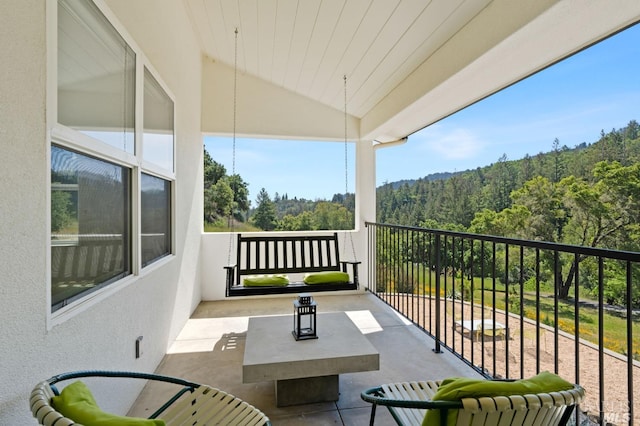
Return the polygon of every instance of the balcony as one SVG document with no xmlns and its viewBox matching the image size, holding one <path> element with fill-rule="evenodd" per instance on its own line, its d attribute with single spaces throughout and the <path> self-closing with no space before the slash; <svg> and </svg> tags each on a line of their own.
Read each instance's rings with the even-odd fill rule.
<svg viewBox="0 0 640 426">
<path fill-rule="evenodd" d="M 298 424 L 302 421 L 323 424 L 367 425 L 370 407 L 358 397 L 362 390 L 383 383 L 411 380 L 431 380 L 454 376 L 469 376 L 519 379 L 547 370 L 586 387 L 587 397 L 581 408 L 595 421 L 601 411 L 600 424 L 627 424 L 627 419 L 639 420 L 634 404 L 640 391 L 639 335 L 638 312 L 628 308 L 616 308 L 606 305 L 603 298 L 593 301 L 581 296 L 582 275 L 594 273 L 587 265 L 596 264 L 595 281 L 600 290 L 610 276 L 612 264 L 622 264 L 626 271 L 630 307 L 632 278 L 640 263 L 640 254 L 432 230 L 368 223 L 368 289 L 363 293 L 315 296 L 320 312 L 345 312 L 380 353 L 380 370 L 340 375 L 340 401 L 276 408 L 273 382 L 242 384 L 242 366 L 248 318 L 273 315 L 292 315 L 292 296 L 201 302 L 157 369 L 158 373 L 182 377 L 221 388 L 259 407 L 277 424 Z M 559 279 L 571 269 L 573 283 L 581 283 L 565 301 L 546 291 L 542 272 L 545 256 L 556 269 L 550 276 Z M 131 413 L 143 416 L 159 394 L 156 389 L 145 389 Z M 386 410 L 380 410 L 376 425 L 395 424 Z M 613 326 L 623 336 L 617 347 L 610 335 Z M 509 278 L 499 275 L 511 270 Z M 480 329 L 472 324 L 485 324 Z"/>
<path fill-rule="evenodd" d="M 2 362 L 0 392 L 0 424 L 33 424 L 25 399 L 34 384 L 56 373 L 81 369 L 160 371 L 193 378 L 235 392 L 280 419 L 299 423 L 295 409 L 280 412 L 261 399 L 272 386 L 244 387 L 232 367 L 242 353 L 221 337 L 240 330 L 231 327 L 212 339 L 207 353 L 192 349 L 164 354 L 186 324 L 192 325 L 191 313 L 213 304 L 217 318 L 290 312 L 290 298 L 224 301 L 223 268 L 227 243 L 225 236 L 202 236 L 202 134 L 310 140 L 342 141 L 345 137 L 356 145 L 356 246 L 371 292 L 345 297 L 335 305 L 319 299 L 321 309 L 370 310 L 384 331 L 367 334 L 368 338 L 382 340 L 383 367 L 379 373 L 346 375 L 342 382 L 355 410 L 361 385 L 418 376 L 426 379 L 451 373 L 519 375 L 520 363 L 502 371 L 498 361 L 488 357 L 494 342 L 462 340 L 453 330 L 453 322 L 483 315 L 460 301 L 458 306 L 445 297 L 451 288 L 454 301 L 459 282 L 440 281 L 443 294 L 398 293 L 392 275 L 377 275 L 375 245 L 367 247 L 365 222 L 375 220 L 376 149 L 394 146 L 410 134 L 640 21 L 639 2 L 622 2 L 613 9 L 607 0 L 584 3 L 528 0 L 522 8 L 507 0 L 410 2 L 344 2 L 344 11 L 332 2 L 137 1 L 103 0 L 94 3 L 105 19 L 95 35 L 116 31 L 114 42 L 94 42 L 75 30 L 99 28 L 81 23 L 82 15 L 67 15 L 80 25 L 70 25 L 58 10 L 79 2 L 4 2 L 0 20 L 7 36 L 0 39 L 5 56 L 0 121 L 2 137 L 3 207 L 0 222 L 2 245 L 0 331 Z M 72 254 L 70 248 L 52 256 L 51 227 L 51 151 L 54 146 L 117 166 L 132 177 L 120 185 L 132 193 L 121 210 L 97 195 L 102 203 L 83 202 L 84 206 L 104 206 L 107 216 L 126 219 L 131 225 L 131 269 L 127 276 L 61 307 L 55 306 L 56 264 Z M 170 171 L 146 158 L 142 146 L 126 143 L 122 150 L 82 132 L 90 126 L 142 140 L 145 70 L 150 72 L 174 104 L 175 159 Z M 141 176 L 165 176 L 171 189 L 171 251 L 164 259 L 146 266 L 140 210 Z M 510 339 L 494 343 L 517 355 L 520 339 L 534 352 L 557 354 L 562 331 L 541 314 L 532 323 L 547 331 L 544 339 L 514 334 L 518 323 L 509 311 L 485 300 L 484 316 L 509 325 Z M 81 78 L 77 64 L 58 72 L 58 48 L 63 38 L 76 43 L 89 61 L 89 79 Z M 107 410 L 125 412 L 141 390 L 135 385 L 122 389 L 102 389 Z M 606 363 L 584 372 L 583 353 L 579 351 L 581 363 L 568 374 L 583 381 L 595 376 L 596 395 L 609 395 Z M 408 308 L 410 300 L 440 298 L 437 327 L 415 318 Z M 620 380 L 632 404 L 638 400 L 633 385 L 638 376 L 628 354 L 620 355 L 627 360 Z M 58 112 L 58 101 L 90 82 L 97 83 L 66 115 Z M 113 67 L 95 59 L 95 46 L 126 53 L 122 66 Z M 116 95 L 101 103 L 111 82 L 136 98 L 123 103 Z M 397 307 L 428 333 L 401 322 L 389 305 Z M 136 359 L 135 344 L 144 335 L 144 355 Z M 412 339 L 422 346 L 417 355 L 406 351 Z M 234 49 L 233 30 L 240 28 L 239 50 Z M 607 345 L 595 349 L 600 359 L 608 356 Z M 628 335 L 638 332 L 635 323 L 622 327 Z M 345 106 L 343 75 L 348 75 L 348 98 Z M 405 359 L 415 359 L 418 370 L 410 372 Z M 261 305 L 281 302 L 283 307 L 271 311 Z M 235 69 L 239 70 L 237 103 L 234 89 Z M 97 122 L 85 122 L 90 111 L 97 112 Z M 117 125 L 104 114 L 108 109 L 123 126 Z M 115 68 L 122 68 L 128 78 L 116 78 Z M 486 347 L 471 359 L 471 347 Z M 339 402 L 340 417 L 350 414 Z M 354 303 L 364 297 L 372 306 Z M 66 125 L 68 119 L 77 124 L 76 129 Z M 129 73 L 135 63 L 134 84 Z M 172 361 L 185 360 L 178 369 Z M 624 347 L 639 347 L 633 340 Z M 225 342 L 224 351 L 215 344 Z"/>
<path fill-rule="evenodd" d="M 346 295 L 314 295 L 320 313 L 345 311 L 380 354 L 380 371 L 340 374 L 340 399 L 335 403 L 320 403 L 276 408 L 274 383 L 270 381 L 253 384 L 242 384 L 242 364 L 247 326 L 249 317 L 280 315 L 291 316 L 293 311 L 292 296 L 283 297 L 202 302 L 171 347 L 156 371 L 162 374 L 177 376 L 223 389 L 251 403 L 266 413 L 275 425 L 325 424 L 368 425 L 371 406 L 360 399 L 360 392 L 381 383 L 419 379 L 439 379 L 450 376 L 481 376 L 450 353 L 433 353 L 434 341 L 374 295 L 368 292 Z M 148 415 L 148 409 L 159 405 L 153 401 L 162 399 L 162 390 L 146 388 L 130 413 L 141 416 Z M 387 410 L 380 409 L 376 416 L 376 425 L 395 425 Z M 319 339 L 322 340 L 322 324 L 319 316 Z M 289 335 L 291 330 L 287 329 L 281 332 Z"/>
</svg>

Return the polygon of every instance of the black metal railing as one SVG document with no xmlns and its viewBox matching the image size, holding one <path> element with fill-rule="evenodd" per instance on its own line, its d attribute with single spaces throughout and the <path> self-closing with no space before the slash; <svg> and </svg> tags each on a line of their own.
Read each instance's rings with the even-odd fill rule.
<svg viewBox="0 0 640 426">
<path fill-rule="evenodd" d="M 420 228 L 366 222 L 368 234 L 368 289 L 435 339 L 434 351 L 439 352 L 444 348 L 487 377 L 523 378 L 548 370 L 585 387 L 588 396 L 579 411 L 586 413 L 599 424 L 640 424 L 640 410 L 634 410 L 635 397 L 640 391 L 640 275 L 640 253 Z"/>
</svg>

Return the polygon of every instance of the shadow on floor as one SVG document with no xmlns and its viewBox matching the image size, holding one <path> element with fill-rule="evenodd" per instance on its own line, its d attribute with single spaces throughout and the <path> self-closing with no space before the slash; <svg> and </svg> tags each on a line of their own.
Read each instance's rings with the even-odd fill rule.
<svg viewBox="0 0 640 426">
<path fill-rule="evenodd" d="M 380 369 L 376 371 L 345 374 L 340 375 L 340 398 L 336 402 L 311 404 L 277 408 L 275 401 L 275 387 L 273 382 L 242 384 L 242 367 L 248 318 L 272 315 L 292 315 L 292 297 L 259 298 L 204 302 L 199 305 L 156 370 L 160 374 L 174 376 L 219 388 L 240 398 L 259 408 L 268 415 L 274 425 L 369 425 L 370 405 L 361 400 L 360 391 L 384 383 L 413 380 L 434 380 L 454 376 L 480 377 L 474 371 L 448 352 L 434 354 L 434 341 L 399 315 L 387 305 L 368 292 L 344 295 L 314 295 L 319 312 L 346 312 L 380 354 Z M 147 385 L 128 414 L 136 416 L 146 416 L 170 396 L 170 389 Z M 379 409 L 376 415 L 376 425 L 395 425 L 394 421 L 385 409 Z"/>
</svg>

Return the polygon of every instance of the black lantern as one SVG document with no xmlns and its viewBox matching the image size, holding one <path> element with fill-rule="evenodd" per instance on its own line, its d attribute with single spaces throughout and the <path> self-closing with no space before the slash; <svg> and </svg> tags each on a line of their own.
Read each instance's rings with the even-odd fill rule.
<svg viewBox="0 0 640 426">
<path fill-rule="evenodd" d="M 316 330 L 316 303 L 310 295 L 305 293 L 306 294 L 299 294 L 297 300 L 294 300 L 294 321 L 292 334 L 296 340 L 316 339 L 318 338 Z"/>
</svg>

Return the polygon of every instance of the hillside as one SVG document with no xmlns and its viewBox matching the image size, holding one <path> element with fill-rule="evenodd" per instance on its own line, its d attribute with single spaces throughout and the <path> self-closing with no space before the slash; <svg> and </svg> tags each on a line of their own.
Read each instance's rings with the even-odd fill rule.
<svg viewBox="0 0 640 426">
<path fill-rule="evenodd" d="M 467 229 L 477 213 L 485 209 L 499 212 L 512 206 L 511 194 L 536 177 L 542 177 L 555 184 L 570 176 L 590 182 L 594 182 L 593 169 L 599 161 L 618 162 L 625 166 L 640 162 L 639 124 L 633 119 L 626 127 L 606 133 L 602 132 L 592 144 L 584 143 L 572 148 L 561 146 L 555 140 L 551 151 L 509 161 L 504 154 L 493 164 L 462 172 L 433 174 L 418 179 L 387 183 L 377 188 L 377 221 L 404 225 L 419 226 L 427 221 Z"/>
</svg>

